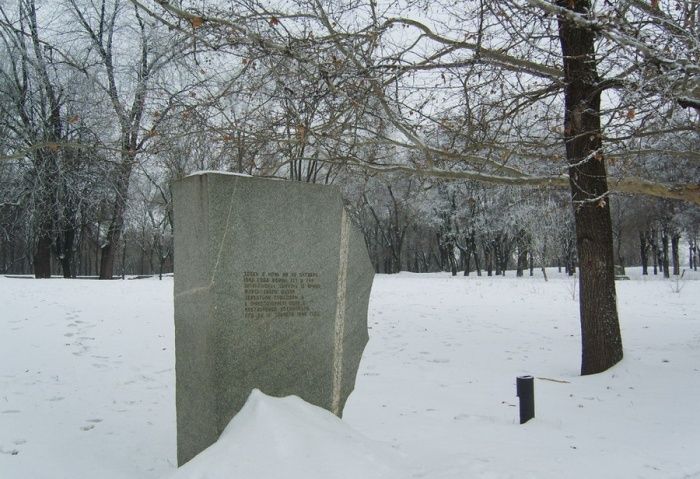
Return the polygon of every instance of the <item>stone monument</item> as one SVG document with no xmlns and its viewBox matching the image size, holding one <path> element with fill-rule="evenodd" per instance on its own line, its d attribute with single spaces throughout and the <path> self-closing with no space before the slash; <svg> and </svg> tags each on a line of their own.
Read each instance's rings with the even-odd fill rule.
<svg viewBox="0 0 700 479">
<path fill-rule="evenodd" d="M 185 463 L 216 440 L 254 388 L 275 396 L 296 395 L 339 416 L 354 385 L 359 362 L 367 340 L 367 307 L 374 273 L 362 235 L 351 225 L 338 190 L 327 186 L 209 172 L 192 175 L 174 184 L 176 391 L 178 464 Z"/>
</svg>

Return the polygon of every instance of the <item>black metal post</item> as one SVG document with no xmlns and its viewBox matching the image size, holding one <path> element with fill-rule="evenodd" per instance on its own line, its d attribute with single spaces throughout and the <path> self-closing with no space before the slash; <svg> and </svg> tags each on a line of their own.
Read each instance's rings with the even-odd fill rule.
<svg viewBox="0 0 700 479">
<path fill-rule="evenodd" d="M 519 399 L 520 425 L 535 417 L 534 392 L 534 380 L 533 376 L 519 376 L 516 380 L 517 396 Z"/>
</svg>

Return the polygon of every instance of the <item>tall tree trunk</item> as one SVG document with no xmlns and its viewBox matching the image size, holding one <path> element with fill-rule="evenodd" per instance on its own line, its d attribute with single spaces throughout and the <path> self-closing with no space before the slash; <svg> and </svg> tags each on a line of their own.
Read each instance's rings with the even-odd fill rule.
<svg viewBox="0 0 700 479">
<path fill-rule="evenodd" d="M 680 236 L 674 233 L 671 237 L 672 263 L 673 261 L 673 275 L 680 275 L 680 267 L 679 248 L 679 244 Z"/>
<path fill-rule="evenodd" d="M 528 265 L 528 251 L 526 247 L 521 244 L 518 247 L 517 261 L 516 266 L 516 277 L 522 277 L 524 274 L 524 270 Z"/>
<path fill-rule="evenodd" d="M 495 268 L 495 275 L 501 275 L 501 266 L 502 262 L 501 257 L 500 237 L 493 241 L 493 261 Z"/>
<path fill-rule="evenodd" d="M 134 150 L 133 148 L 124 153 L 129 158 L 122 158 L 122 162 L 119 166 L 119 170 L 116 182 L 116 193 L 113 205 L 113 209 L 112 218 L 107 233 L 105 244 L 101 249 L 101 259 L 99 277 L 101 279 L 112 279 L 114 274 L 114 266 L 123 227 L 129 186 L 134 160 Z"/>
<path fill-rule="evenodd" d="M 475 243 L 473 246 L 473 255 L 475 267 L 476 272 L 478 277 L 482 276 L 482 272 L 477 249 Z"/>
<path fill-rule="evenodd" d="M 122 242 L 121 268 L 121 279 L 123 280 L 125 279 L 126 267 L 127 244 L 126 238 L 126 236 Z"/>
<path fill-rule="evenodd" d="M 663 230 L 661 239 L 662 243 L 662 261 L 663 267 L 662 265 L 663 273 L 665 278 L 670 278 L 669 263 L 669 237 L 667 231 Z"/>
<path fill-rule="evenodd" d="M 468 249 L 463 253 L 465 254 L 464 269 L 464 276 L 469 276 L 470 271 L 471 267 L 471 253 Z"/>
<path fill-rule="evenodd" d="M 691 244 L 689 247 L 689 269 L 692 270 L 693 270 L 694 261 L 693 252 L 694 248 L 691 242 Z"/>
<path fill-rule="evenodd" d="M 437 241 L 439 254 L 440 266 L 440 271 L 446 271 L 446 264 L 448 263 L 447 256 L 447 250 L 443 241 L 441 233 L 437 233 Z"/>
<path fill-rule="evenodd" d="M 35 278 L 40 279 L 51 278 L 51 247 L 52 243 L 49 231 L 46 232 L 42 232 L 37 243 L 36 250 L 33 256 L 33 269 Z"/>
<path fill-rule="evenodd" d="M 512 242 L 506 234 L 502 239 L 500 259 L 501 259 L 500 269 L 503 276 L 505 276 L 507 271 L 512 249 Z"/>
<path fill-rule="evenodd" d="M 648 243 L 646 238 L 646 234 L 643 230 L 639 232 L 640 240 L 640 255 L 642 266 L 642 275 L 648 275 Z"/>
<path fill-rule="evenodd" d="M 609 204 L 606 197 L 608 190 L 605 165 L 602 153 L 602 136 L 600 124 L 600 80 L 597 74 L 594 42 L 596 34 L 588 27 L 560 15 L 559 20 L 559 34 L 562 50 L 565 75 L 565 128 L 566 148 L 575 221 L 578 258 L 580 271 L 580 309 L 582 340 L 582 354 L 581 375 L 594 374 L 607 370 L 623 358 L 622 342 L 616 305 L 612 227 Z M 590 10 L 590 0 L 556 0 L 559 6 L 583 14 Z"/>
<path fill-rule="evenodd" d="M 66 227 L 64 234 L 61 256 L 61 262 L 63 277 L 67 279 L 75 276 L 73 269 L 73 245 L 75 237 L 75 228 L 70 225 Z"/>
<path fill-rule="evenodd" d="M 492 276 L 493 274 L 493 255 L 491 249 L 490 251 L 490 247 L 485 245 L 484 248 L 484 265 L 487 272 L 487 276 Z"/>
<path fill-rule="evenodd" d="M 392 246 L 391 253 L 392 251 L 392 267 L 394 273 L 398 273 L 403 269 L 402 264 L 401 250 L 401 246 L 396 247 Z"/>
<path fill-rule="evenodd" d="M 103 246 L 100 250 L 101 261 L 100 265 L 99 274 L 99 279 L 113 279 L 114 262 L 116 254 L 116 248 L 112 241 L 114 241 L 114 235 L 110 240 L 108 235 L 108 243 Z"/>
<path fill-rule="evenodd" d="M 649 237 L 652 256 L 653 271 L 654 275 L 658 275 L 658 271 L 657 267 L 659 263 L 658 257 L 657 234 L 655 229 L 652 229 Z"/>
<path fill-rule="evenodd" d="M 473 255 L 475 268 L 478 277 L 482 276 L 480 265 L 475 237 L 473 230 L 470 236 L 470 247 Z"/>
<path fill-rule="evenodd" d="M 0 239 L 0 250 L 2 253 L 2 259 L 0 265 L 0 274 L 6 274 L 7 272 L 7 257 L 8 255 L 7 246 L 6 242 Z M 692 268 L 692 258 L 691 260 L 691 270 Z"/>
</svg>

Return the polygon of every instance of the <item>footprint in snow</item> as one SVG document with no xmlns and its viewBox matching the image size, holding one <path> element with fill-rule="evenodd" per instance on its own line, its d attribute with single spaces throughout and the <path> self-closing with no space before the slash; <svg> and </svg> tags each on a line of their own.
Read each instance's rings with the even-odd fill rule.
<svg viewBox="0 0 700 479">
<path fill-rule="evenodd" d="M 91 423 L 81 427 L 80 429 L 84 431 L 88 431 L 94 429 L 96 424 L 102 422 L 102 418 L 95 418 L 91 419 L 87 419 L 86 422 Z"/>
<path fill-rule="evenodd" d="M 88 431 L 94 429 L 95 425 L 94 424 L 91 424 L 83 426 L 80 429 L 83 431 Z"/>
</svg>

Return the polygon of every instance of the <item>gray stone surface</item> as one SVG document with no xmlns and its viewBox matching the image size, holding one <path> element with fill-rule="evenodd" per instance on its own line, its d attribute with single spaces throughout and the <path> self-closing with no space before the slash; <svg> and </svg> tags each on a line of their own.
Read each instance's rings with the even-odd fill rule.
<svg viewBox="0 0 700 479">
<path fill-rule="evenodd" d="M 340 416 L 347 398 L 354 386 L 357 369 L 367 338 L 367 308 L 374 272 L 361 234 L 350 224 L 338 191 L 333 187 L 214 173 L 192 175 L 174 184 L 176 392 L 178 463 L 183 464 L 214 442 L 244 403 L 253 387 L 273 396 L 297 395 Z"/>
</svg>

